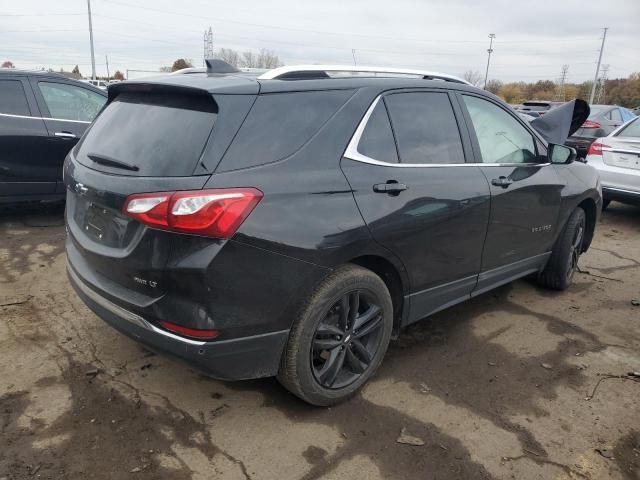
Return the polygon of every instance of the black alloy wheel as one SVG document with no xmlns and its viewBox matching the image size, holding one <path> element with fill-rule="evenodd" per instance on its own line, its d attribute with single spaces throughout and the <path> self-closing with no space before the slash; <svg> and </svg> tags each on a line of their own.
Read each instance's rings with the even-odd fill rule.
<svg viewBox="0 0 640 480">
<path fill-rule="evenodd" d="M 315 380 L 325 388 L 338 389 L 352 384 L 368 369 L 380 346 L 383 332 L 383 317 L 381 308 L 372 296 L 363 291 L 354 290 L 341 297 L 328 311 L 316 329 L 311 347 L 311 364 Z"/>
</svg>

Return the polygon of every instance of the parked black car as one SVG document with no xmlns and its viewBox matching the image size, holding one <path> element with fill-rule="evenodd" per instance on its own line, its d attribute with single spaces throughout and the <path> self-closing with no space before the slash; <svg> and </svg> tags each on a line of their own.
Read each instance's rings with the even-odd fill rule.
<svg viewBox="0 0 640 480">
<path fill-rule="evenodd" d="M 65 163 L 68 276 L 79 296 L 102 320 L 151 348 L 182 358 L 216 378 L 234 380 L 277 375 L 283 385 L 311 404 L 328 405 L 349 397 L 370 378 L 380 364 L 393 333 L 421 318 L 526 275 L 537 274 L 542 284 L 559 290 L 568 287 L 580 254 L 590 246 L 602 201 L 595 171 L 590 166 L 572 161 L 576 151 L 562 145 L 549 145 L 505 103 L 455 77 L 424 72 L 399 78 L 399 70 L 357 67 L 358 76 L 332 78 L 334 67 L 309 66 L 274 69 L 255 79 L 235 72 L 167 76 L 110 86 L 108 104 Z"/>
<path fill-rule="evenodd" d="M 65 157 L 81 136 L 107 100 L 106 93 L 88 84 L 70 79 L 56 73 L 17 70 L 13 69 L 0 69 L 0 203 L 40 200 L 51 201 L 64 199 L 65 191 L 62 181 L 62 168 Z"/>
<path fill-rule="evenodd" d="M 580 157 L 586 157 L 590 146 L 597 138 L 604 137 L 608 135 L 624 123 L 636 117 L 630 110 L 616 105 L 590 105 L 591 112 L 589 117 L 575 133 L 568 138 L 566 145 L 570 146 L 576 149 Z"/>
</svg>

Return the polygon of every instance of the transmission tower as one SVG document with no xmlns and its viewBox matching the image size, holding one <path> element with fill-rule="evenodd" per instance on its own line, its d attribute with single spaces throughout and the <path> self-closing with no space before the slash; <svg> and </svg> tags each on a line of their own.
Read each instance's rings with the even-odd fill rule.
<svg viewBox="0 0 640 480">
<path fill-rule="evenodd" d="M 609 65 L 607 64 L 602 66 L 601 73 L 597 86 L 595 98 L 595 104 L 606 104 L 606 84 L 609 67 Z"/>
<path fill-rule="evenodd" d="M 562 66 L 561 72 L 561 76 L 559 77 L 558 84 L 556 89 L 555 100 L 558 101 L 565 101 L 566 99 L 565 89 L 565 85 L 567 74 L 569 67 L 568 63 Z"/>
<path fill-rule="evenodd" d="M 203 61 L 203 66 L 206 66 L 205 61 L 207 59 L 214 58 L 213 45 L 213 35 L 211 25 L 204 33 L 204 38 Z"/>
</svg>

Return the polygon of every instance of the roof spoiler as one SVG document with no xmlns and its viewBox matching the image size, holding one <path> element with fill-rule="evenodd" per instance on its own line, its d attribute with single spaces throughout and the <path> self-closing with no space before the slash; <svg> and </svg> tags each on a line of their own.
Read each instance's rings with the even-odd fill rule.
<svg viewBox="0 0 640 480">
<path fill-rule="evenodd" d="M 530 125 L 538 131 L 545 139 L 548 143 L 563 144 L 566 142 L 567 138 L 577 131 L 588 117 L 590 113 L 590 107 L 586 101 L 579 99 L 575 99 L 553 109 L 547 111 L 544 115 L 531 121 Z"/>
</svg>

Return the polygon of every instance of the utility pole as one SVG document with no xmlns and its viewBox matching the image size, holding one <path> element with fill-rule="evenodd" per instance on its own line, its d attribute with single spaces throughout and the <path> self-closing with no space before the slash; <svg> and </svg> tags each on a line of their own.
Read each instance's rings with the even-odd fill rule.
<svg viewBox="0 0 640 480">
<path fill-rule="evenodd" d="M 486 71 L 485 75 L 484 86 L 483 88 L 486 89 L 488 79 L 488 75 L 490 62 L 491 55 L 493 51 L 492 46 L 493 39 L 497 36 L 496 35 L 492 33 L 490 34 L 489 35 L 490 41 L 490 45 L 488 50 L 488 57 Z"/>
<path fill-rule="evenodd" d="M 602 42 L 599 54 L 596 71 L 591 91 L 589 103 L 593 104 L 595 94 L 596 86 L 598 79 L 603 51 L 605 43 L 608 27 L 605 27 L 602 39 Z"/>
<path fill-rule="evenodd" d="M 567 74 L 569 67 L 570 66 L 566 64 L 562 66 L 560 79 L 559 80 L 558 90 L 555 96 L 557 101 L 566 101 L 565 90 L 565 85 Z"/>
<path fill-rule="evenodd" d="M 109 56 L 105 55 L 106 66 L 107 72 L 107 81 L 111 80 L 110 79 L 109 64 L 108 57 Z"/>
<path fill-rule="evenodd" d="M 91 59 L 92 69 L 92 79 L 95 80 L 96 78 L 95 57 L 94 54 L 94 44 L 93 37 L 92 22 L 91 9 L 90 0 L 87 0 L 88 12 L 89 29 L 90 37 Z"/>
<path fill-rule="evenodd" d="M 354 49 L 352 49 L 352 53 L 353 61 L 354 66 L 357 66 L 356 58 L 355 54 L 356 50 Z"/>
<path fill-rule="evenodd" d="M 602 66 L 602 67 L 597 90 L 595 97 L 596 104 L 606 104 L 606 84 L 608 73 L 609 67 L 608 63 Z"/>
</svg>

